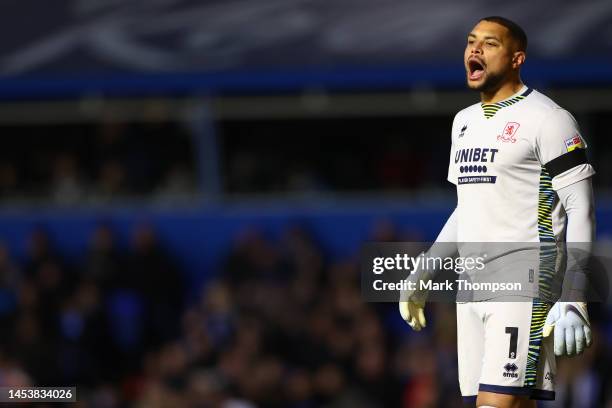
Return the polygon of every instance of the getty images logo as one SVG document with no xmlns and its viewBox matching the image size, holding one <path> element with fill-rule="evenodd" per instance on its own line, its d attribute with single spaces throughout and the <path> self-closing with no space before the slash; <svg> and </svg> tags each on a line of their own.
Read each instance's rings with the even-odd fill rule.
<svg viewBox="0 0 612 408">
<path fill-rule="evenodd" d="M 505 372 L 503 374 L 504 377 L 514 378 L 518 378 L 519 375 L 516 371 L 518 370 L 518 366 L 514 363 L 507 363 L 504 367 Z"/>
</svg>

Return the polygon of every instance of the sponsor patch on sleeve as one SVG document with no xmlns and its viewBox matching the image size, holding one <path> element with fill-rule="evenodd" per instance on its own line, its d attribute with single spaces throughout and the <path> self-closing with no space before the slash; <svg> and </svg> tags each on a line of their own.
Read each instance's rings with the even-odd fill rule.
<svg viewBox="0 0 612 408">
<path fill-rule="evenodd" d="M 578 134 L 577 134 L 572 137 L 565 140 L 565 145 L 568 152 L 570 152 L 576 149 L 577 148 L 585 148 L 584 144 L 581 138 Z"/>
</svg>

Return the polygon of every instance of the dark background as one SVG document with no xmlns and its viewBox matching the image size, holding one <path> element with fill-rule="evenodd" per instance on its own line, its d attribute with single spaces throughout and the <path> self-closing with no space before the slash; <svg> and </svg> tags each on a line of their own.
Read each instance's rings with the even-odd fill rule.
<svg viewBox="0 0 612 408">
<path fill-rule="evenodd" d="M 365 241 L 433 241 L 456 203 L 455 191 L 446 180 L 453 114 L 479 99 L 465 88 L 462 55 L 466 34 L 480 16 L 502 14 L 523 24 L 531 40 L 523 80 L 574 113 L 581 126 L 595 170 L 598 241 L 612 240 L 612 144 L 607 141 L 612 113 L 612 7 L 608 1 L 550 1 L 495 4 L 485 1 L 410 3 L 395 1 L 153 1 L 74 0 L 54 2 L 23 2 L 0 5 L 0 136 L 0 386 L 77 385 L 80 407 L 459 407 L 454 305 L 428 304 L 428 329 L 413 333 L 400 318 L 396 304 L 364 303 L 359 292 L 359 249 Z M 591 304 L 595 343 L 582 358 L 560 360 L 555 407 L 600 407 L 612 404 L 609 392 L 612 330 L 610 305 Z"/>
</svg>

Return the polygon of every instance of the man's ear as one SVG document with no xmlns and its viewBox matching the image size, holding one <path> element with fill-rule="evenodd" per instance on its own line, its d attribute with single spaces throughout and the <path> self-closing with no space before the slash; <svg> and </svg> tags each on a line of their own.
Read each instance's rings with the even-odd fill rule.
<svg viewBox="0 0 612 408">
<path fill-rule="evenodd" d="M 513 53 L 512 63 L 512 67 L 513 69 L 517 69 L 521 67 L 524 63 L 526 58 L 526 53 L 523 51 L 517 51 Z"/>
</svg>

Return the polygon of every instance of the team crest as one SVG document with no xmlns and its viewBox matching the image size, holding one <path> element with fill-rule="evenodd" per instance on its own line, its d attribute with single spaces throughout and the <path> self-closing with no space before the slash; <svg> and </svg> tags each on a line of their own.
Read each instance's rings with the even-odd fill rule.
<svg viewBox="0 0 612 408">
<path fill-rule="evenodd" d="M 578 134 L 577 134 L 570 138 L 565 140 L 565 145 L 568 152 L 570 152 L 577 148 L 584 148 L 584 145 L 581 138 Z"/>
<path fill-rule="evenodd" d="M 504 130 L 503 130 L 502 134 L 497 136 L 497 140 L 501 140 L 503 142 L 508 142 L 515 143 L 517 139 L 515 137 L 517 131 L 520 126 L 520 124 L 516 122 L 508 122 L 505 126 Z"/>
</svg>

